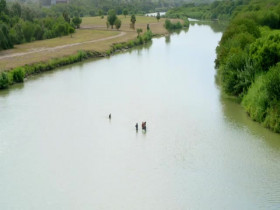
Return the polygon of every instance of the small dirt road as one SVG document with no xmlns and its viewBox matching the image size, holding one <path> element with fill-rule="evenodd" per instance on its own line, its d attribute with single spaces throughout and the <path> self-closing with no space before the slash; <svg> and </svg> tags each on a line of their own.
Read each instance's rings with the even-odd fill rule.
<svg viewBox="0 0 280 210">
<path fill-rule="evenodd" d="M 17 53 L 9 54 L 0 56 L 0 60 L 8 58 L 16 57 L 21 56 L 23 56 L 36 53 L 43 52 L 50 52 L 58 50 L 75 46 L 92 43 L 104 41 L 121 37 L 122 36 L 126 35 L 126 32 L 121 32 L 121 33 L 117 35 L 104 38 L 82 42 L 75 43 L 71 44 L 62 45 L 54 47 L 44 48 L 37 48 L 29 49 L 31 50 L 27 52 Z"/>
</svg>

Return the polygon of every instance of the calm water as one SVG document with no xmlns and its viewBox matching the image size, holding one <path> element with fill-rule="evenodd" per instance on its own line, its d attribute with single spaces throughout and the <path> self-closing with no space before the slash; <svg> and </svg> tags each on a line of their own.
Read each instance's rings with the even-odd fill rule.
<svg viewBox="0 0 280 210">
<path fill-rule="evenodd" d="M 139 210 L 229 209 L 280 209 L 280 135 L 274 134 L 250 120 L 239 105 L 221 98 L 219 88 L 215 83 L 215 71 L 214 67 L 215 49 L 222 34 L 205 25 L 193 24 L 188 31 L 153 40 L 151 45 L 105 59 L 87 62 L 44 74 L 30 79 L 23 85 L 19 85 L 0 93 L 0 209 L 53 209 Z M 135 122 L 147 121 L 147 133 L 135 132 Z M 112 120 L 108 120 L 108 113 L 112 113 Z"/>
</svg>

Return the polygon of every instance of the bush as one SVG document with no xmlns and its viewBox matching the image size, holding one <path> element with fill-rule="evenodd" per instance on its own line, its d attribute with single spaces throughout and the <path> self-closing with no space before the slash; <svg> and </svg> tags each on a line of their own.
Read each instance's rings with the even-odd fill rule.
<svg viewBox="0 0 280 210">
<path fill-rule="evenodd" d="M 231 95 L 238 96 L 243 92 L 243 87 L 242 83 L 243 78 L 242 73 L 244 71 L 244 67 L 247 61 L 247 55 L 243 51 L 239 49 L 239 50 L 232 53 L 228 56 L 226 63 L 223 68 L 221 72 L 221 76 L 223 88 L 226 93 Z"/>
<path fill-rule="evenodd" d="M 249 115 L 252 119 L 258 122 L 263 122 L 266 116 L 266 111 L 269 104 L 268 103 L 269 99 L 268 98 L 267 91 L 265 87 L 265 78 L 263 74 L 262 76 L 258 77 L 256 81 L 254 83 L 249 89 L 247 95 L 245 95 L 242 101 L 242 104 L 245 109 Z"/>
<path fill-rule="evenodd" d="M 255 21 L 249 19 L 239 18 L 237 19 L 236 19 L 232 22 L 224 33 L 220 42 L 220 44 L 222 44 L 226 42 L 227 40 L 231 39 L 237 34 L 242 33 L 246 33 L 246 32 L 250 34 L 254 37 L 256 38 L 260 37 L 260 31 L 258 26 Z"/>
<path fill-rule="evenodd" d="M 13 78 L 13 82 L 18 83 L 20 83 L 24 81 L 25 73 L 23 68 L 17 68 L 12 71 Z"/>
<path fill-rule="evenodd" d="M 249 89 L 247 95 L 244 96 L 242 103 L 248 113 L 252 119 L 264 124 L 264 126 L 269 128 L 276 132 L 280 132 L 280 62 L 277 66 L 270 68 L 268 72 L 258 77 L 258 78 L 252 85 Z"/>
<path fill-rule="evenodd" d="M 80 28 L 80 24 L 82 23 L 82 19 L 77 16 L 73 18 L 72 21 L 72 22 L 75 27 L 76 28 Z"/>
<path fill-rule="evenodd" d="M 276 132 L 280 133 L 280 104 L 279 102 L 268 108 L 267 113 L 267 115 L 263 123 L 265 127 L 267 127 Z"/>
<path fill-rule="evenodd" d="M 121 21 L 119 18 L 117 18 L 114 23 L 115 26 L 117 30 L 119 30 L 121 26 L 122 22 Z"/>
<path fill-rule="evenodd" d="M 278 29 L 280 26 L 280 22 L 279 15 L 277 13 L 270 11 L 266 11 L 261 17 L 259 21 L 261 25 L 265 25 L 268 26 L 273 29 Z"/>
<path fill-rule="evenodd" d="M 189 27 L 189 23 L 190 24 L 188 19 L 185 19 L 184 22 L 183 26 L 185 27 Z"/>
<path fill-rule="evenodd" d="M 183 27 L 180 21 L 176 22 L 177 23 L 173 23 L 168 19 L 166 19 L 165 22 L 164 26 L 167 30 L 171 30 L 182 29 Z"/>
<path fill-rule="evenodd" d="M 9 84 L 9 81 L 8 74 L 4 72 L 3 71 L 0 75 L 0 89 L 4 89 L 8 88 Z"/>
<path fill-rule="evenodd" d="M 269 96 L 270 101 L 275 101 L 273 100 L 280 101 L 280 63 L 278 63 L 278 65 L 269 69 L 268 73 L 266 75 L 266 79 L 265 86 L 267 90 L 268 98 Z"/>
<path fill-rule="evenodd" d="M 255 62 L 259 63 L 259 64 L 265 72 L 266 71 L 272 66 L 279 62 L 280 60 L 280 35 L 278 34 L 271 34 L 271 35 L 258 39 L 257 41 L 250 46 L 250 55 Z"/>
<path fill-rule="evenodd" d="M 153 36 L 153 32 L 152 34 L 151 30 L 149 30 L 142 35 L 142 36 L 145 43 L 149 41 L 151 41 L 151 40 Z"/>
</svg>

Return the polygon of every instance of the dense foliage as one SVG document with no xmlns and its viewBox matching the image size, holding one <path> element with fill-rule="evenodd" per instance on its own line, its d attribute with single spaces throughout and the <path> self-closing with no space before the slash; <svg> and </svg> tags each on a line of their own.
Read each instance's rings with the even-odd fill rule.
<svg viewBox="0 0 280 210">
<path fill-rule="evenodd" d="M 73 28 L 79 26 L 81 19 L 78 17 L 72 19 L 72 23 L 67 13 L 61 13 L 55 15 L 51 13 L 51 10 L 44 10 L 34 7 L 21 4 L 17 2 L 7 5 L 5 0 L 0 0 L 0 50 L 12 48 L 14 44 L 19 44 L 35 40 L 39 40 L 52 38 L 60 36 L 67 35 L 74 32 Z M 46 11 L 49 11 L 47 16 Z"/>
<path fill-rule="evenodd" d="M 252 0 L 246 4 L 237 12 L 233 12 L 232 20 L 224 33 L 217 49 L 217 54 L 216 65 L 218 69 L 218 77 L 221 85 L 225 93 L 239 98 L 249 115 L 255 120 L 277 132 L 280 132 L 280 2 L 273 0 L 266 0 L 262 1 Z"/>
<path fill-rule="evenodd" d="M 103 18 L 105 14 L 113 10 L 116 15 L 124 14 L 125 15 L 142 14 L 157 11 L 164 11 L 172 7 L 176 7 L 181 5 L 185 2 L 189 2 L 190 0 L 126 0 L 72 0 L 67 4 L 61 4 L 51 5 L 51 0 L 28 1 L 26 0 L 17 1 L 9 0 L 0 0 L 0 50 L 12 48 L 16 44 L 57 37 L 74 33 L 75 28 L 79 28 L 83 16 L 100 16 Z M 117 29 L 121 27 L 120 20 L 108 20 L 108 25 L 115 25 Z M 208 2 L 213 0 L 200 0 L 200 2 Z M 134 28 L 135 21 L 132 21 L 132 28 Z"/>
<path fill-rule="evenodd" d="M 175 22 L 177 23 L 173 23 L 168 19 L 166 19 L 165 22 L 164 26 L 167 30 L 171 30 L 182 29 L 183 26 L 182 25 L 180 21 Z"/>
<path fill-rule="evenodd" d="M 243 5 L 247 4 L 250 0 L 226 0 L 222 1 L 215 1 L 210 4 L 204 4 L 192 3 L 186 4 L 180 7 L 174 8 L 170 10 L 166 13 L 166 17 L 171 18 L 189 18 L 187 17 L 198 19 L 214 19 L 227 20 L 239 10 L 241 9 Z"/>
<path fill-rule="evenodd" d="M 166 17 L 171 18 L 179 18 L 183 19 L 187 18 L 221 20 L 231 20 L 224 33 L 217 49 L 217 57 L 215 62 L 218 69 L 218 79 L 225 94 L 229 96 L 237 97 L 242 103 L 249 115 L 255 120 L 277 132 L 280 132 L 280 0 L 225 0 L 223 1 L 215 1 L 210 4 L 186 4 L 180 7 L 171 9 L 166 13 Z M 172 27 L 171 22 L 167 20 L 165 26 Z"/>
<path fill-rule="evenodd" d="M 60 13 L 64 11 L 66 6 L 66 10 L 72 17 L 78 14 L 82 16 L 93 16 L 97 15 L 101 16 L 103 14 L 107 14 L 110 9 L 114 9 L 117 15 L 145 14 L 146 13 L 158 11 L 166 11 L 171 8 L 180 6 L 184 3 L 188 2 L 192 2 L 194 0 L 71 0 L 69 4 L 65 5 L 59 5 L 53 6 L 55 10 L 60 12 Z M 50 5 L 51 0 L 41 0 L 42 5 Z M 198 2 L 210 2 L 214 0 L 195 0 Z M 26 0 L 21 0 L 24 1 Z"/>
</svg>

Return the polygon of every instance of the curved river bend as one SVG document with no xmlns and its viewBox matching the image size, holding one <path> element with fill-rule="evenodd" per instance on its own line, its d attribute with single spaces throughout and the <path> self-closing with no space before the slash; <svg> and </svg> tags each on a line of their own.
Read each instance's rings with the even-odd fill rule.
<svg viewBox="0 0 280 210">
<path fill-rule="evenodd" d="M 221 32 L 214 32 L 210 26 L 195 24 L 186 32 L 156 39 L 149 46 L 103 59 L 78 64 L 31 78 L 23 85 L 17 85 L 9 90 L 0 92 L 0 209 L 51 209 L 146 210 L 224 209 L 280 209 L 280 136 L 265 129 L 250 120 L 239 105 L 221 98 L 219 88 L 215 83 L 215 71 L 214 67 L 215 49 L 221 37 Z M 136 132 L 134 125 L 147 120 L 147 132 Z M 108 120 L 108 114 L 112 112 L 112 120 Z"/>
</svg>

